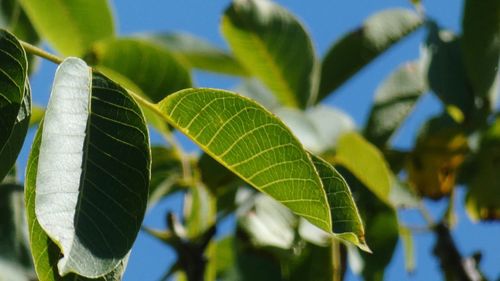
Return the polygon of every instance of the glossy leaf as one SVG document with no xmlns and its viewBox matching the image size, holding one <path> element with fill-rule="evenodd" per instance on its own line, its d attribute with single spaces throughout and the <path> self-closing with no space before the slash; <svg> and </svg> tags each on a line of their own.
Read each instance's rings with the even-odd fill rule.
<svg viewBox="0 0 500 281">
<path fill-rule="evenodd" d="M 181 91 L 169 96 L 159 103 L 159 110 L 168 121 L 193 140 L 208 154 L 242 179 L 259 190 L 269 195 L 289 208 L 298 215 L 307 219 L 322 229 L 330 233 L 338 230 L 331 218 L 330 207 L 344 206 L 344 199 L 335 199 L 329 204 L 326 196 L 332 187 L 323 185 L 321 181 L 326 173 L 330 178 L 332 172 L 323 168 L 319 175 L 310 157 L 304 150 L 302 146 L 279 119 L 254 102 L 245 98 L 226 91 L 209 89 L 190 89 Z M 357 229 L 351 229 L 348 224 L 344 224 L 342 230 L 352 232 L 358 235 L 359 241 L 358 246 L 363 247 L 363 241 Z M 346 217 L 349 221 L 352 217 Z"/>
<path fill-rule="evenodd" d="M 389 9 L 373 15 L 366 20 L 362 26 L 348 33 L 338 40 L 329 50 L 322 61 L 321 80 L 319 88 L 318 102 L 327 96 L 330 92 L 334 91 L 370 62 L 400 40 L 420 26 L 423 22 L 419 16 L 411 11 L 403 9 Z"/>
<path fill-rule="evenodd" d="M 53 48 L 64 55 L 72 55 L 81 56 L 90 47 L 93 42 L 110 37 L 114 36 L 114 24 L 110 7 L 108 1 L 102 0 L 78 0 L 70 1 L 48 0 L 19 0 L 28 17 L 36 29 L 44 39 L 46 39 Z"/>
<path fill-rule="evenodd" d="M 27 64 L 25 52 L 15 37 L 6 31 L 0 29 L 0 80 L 1 78 L 0 88 L 0 182 L 4 177 L 14 164 L 21 148 L 26 134 L 31 112 L 31 93 L 27 79 Z"/>
<path fill-rule="evenodd" d="M 146 207 L 150 173 L 150 158 L 148 134 L 143 115 L 136 103 L 121 87 L 100 74 L 91 72 L 84 62 L 75 58 L 68 58 L 58 68 L 43 124 L 39 129 L 38 138 L 33 146 L 27 173 L 27 209 L 34 208 L 36 216 L 28 214 L 31 223 L 36 220 L 42 229 L 32 225 L 30 232 L 32 239 L 39 239 L 38 234 L 43 239 L 32 243 L 33 256 L 38 258 L 47 249 L 63 254 L 60 260 L 36 261 L 38 275 L 57 274 L 54 270 L 56 261 L 58 274 L 63 276 L 71 272 L 90 278 L 95 278 L 107 275 L 124 262 L 139 230 Z M 52 241 L 60 248 L 53 250 Z M 45 232 L 51 241 L 44 239 Z"/>
<path fill-rule="evenodd" d="M 473 108 L 474 102 L 474 96 L 467 77 L 462 57 L 462 40 L 449 31 L 439 30 L 439 27 L 434 23 L 429 23 L 429 31 L 424 50 L 424 57 L 428 60 L 426 68 L 428 81 L 430 89 L 448 106 L 450 105 L 460 109 L 462 115 L 468 116 Z"/>
<path fill-rule="evenodd" d="M 366 141 L 363 137 L 356 133 L 353 132 L 345 134 L 341 137 L 337 146 L 337 153 L 335 158 L 337 163 L 345 167 L 353 174 L 372 192 L 381 200 L 387 203 L 391 187 L 391 174 L 381 152 L 373 145 Z"/>
<path fill-rule="evenodd" d="M 190 75 L 186 68 L 178 61 L 178 59 L 165 48 L 160 45 L 142 39 L 134 38 L 121 38 L 101 41 L 93 45 L 91 51 L 87 55 L 87 61 L 106 74 L 109 69 L 123 76 L 136 84 L 150 100 L 157 102 L 169 94 L 174 92 L 191 86 L 191 80 Z"/>
<path fill-rule="evenodd" d="M 494 82 L 497 76 L 500 57 L 500 2 L 495 0 L 465 0 L 463 20 L 463 52 L 466 71 L 476 95 L 483 96 L 487 96 L 493 89 Z"/>
<path fill-rule="evenodd" d="M 422 74 L 421 68 L 419 62 L 411 62 L 403 65 L 395 70 L 378 88 L 375 94 L 374 104 L 371 110 L 368 121 L 364 130 L 364 136 L 371 142 L 378 146 L 385 146 L 393 134 L 401 125 L 412 111 L 419 98 L 426 90 L 425 80 Z"/>
<path fill-rule="evenodd" d="M 202 39 L 186 33 L 159 33 L 145 36 L 147 39 L 165 46 L 185 64 L 193 68 L 217 73 L 233 75 L 247 76 L 248 72 L 241 65 L 230 53 L 217 47 Z"/>
<path fill-rule="evenodd" d="M 126 265 L 127 259 L 123 260 L 118 267 L 104 277 L 96 279 L 90 279 L 71 273 L 63 277 L 59 276 L 57 264 L 62 254 L 58 247 L 49 237 L 41 227 L 35 215 L 36 179 L 33 175 L 36 175 L 36 168 L 39 155 L 41 136 L 42 138 L 42 130 L 39 129 L 34 139 L 32 149 L 28 161 L 31 165 L 27 165 L 25 189 L 25 197 L 26 215 L 28 224 L 29 238 L 32 256 L 36 273 L 40 281 L 89 281 L 93 280 L 100 281 L 120 281 Z"/>
<path fill-rule="evenodd" d="M 283 8 L 267 0 L 235 0 L 225 12 L 222 21 L 221 30 L 235 56 L 251 74 L 256 76 L 273 92 L 283 105 L 303 108 L 315 99 L 317 84 L 317 80 L 314 49 L 308 34 L 300 22 L 289 12 Z"/>
</svg>

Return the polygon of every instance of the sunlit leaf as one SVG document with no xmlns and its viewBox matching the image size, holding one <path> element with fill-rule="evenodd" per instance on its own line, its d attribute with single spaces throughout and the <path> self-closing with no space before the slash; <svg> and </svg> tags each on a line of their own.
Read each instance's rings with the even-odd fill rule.
<svg viewBox="0 0 500 281">
<path fill-rule="evenodd" d="M 108 1 L 100 0 L 82 0 L 70 1 L 48 0 L 19 0 L 27 15 L 37 31 L 46 39 L 53 48 L 65 55 L 75 55 L 80 56 L 89 48 L 92 43 L 98 40 L 114 36 L 114 24 L 110 7 Z"/>
<path fill-rule="evenodd" d="M 332 221 L 330 212 L 345 206 L 349 197 L 347 185 L 332 186 L 338 182 L 328 177 L 342 178 L 332 176 L 333 168 L 326 166 L 316 167 L 321 160 L 315 159 L 314 163 L 302 146 L 281 121 L 253 101 L 226 91 L 209 89 L 189 89 L 172 94 L 159 103 L 159 110 L 168 121 L 193 140 L 209 155 L 255 188 L 269 195 L 291 209 L 294 213 L 307 219 L 322 229 L 330 233 L 345 231 L 346 236 L 353 235 L 359 239 L 358 246 L 363 247 L 363 238 L 357 227 L 357 221 L 352 219 L 356 215 L 353 210 L 335 213 L 346 215 L 341 219 L 337 218 L 342 225 L 337 228 L 336 223 Z M 339 197 L 327 198 L 328 192 L 339 187 L 343 194 Z M 323 184 L 322 180 L 324 176 L 333 183 Z M 320 174 L 315 170 L 321 168 Z M 342 223 L 344 219 L 349 222 Z"/>
<path fill-rule="evenodd" d="M 382 146 L 386 145 L 390 138 L 406 119 L 406 117 L 410 114 L 419 98 L 426 91 L 425 81 L 421 71 L 420 62 L 411 62 L 403 65 L 395 70 L 378 88 L 375 94 L 374 104 L 371 110 L 368 121 L 364 130 L 364 136 L 371 142 L 378 146 Z"/>
<path fill-rule="evenodd" d="M 319 88 L 318 102 L 344 83 L 360 70 L 383 52 L 420 26 L 423 22 L 421 18 L 415 13 L 409 10 L 401 9 L 389 9 L 373 15 L 366 20 L 362 26 L 348 33 L 334 43 L 325 56 L 322 62 L 321 81 Z"/>
<path fill-rule="evenodd" d="M 303 108 L 315 99 L 317 86 L 316 63 L 314 50 L 308 34 L 300 22 L 289 12 L 283 8 L 267 0 L 235 0 L 226 11 L 223 17 L 221 25 L 222 33 L 229 44 L 236 57 L 252 75 L 257 76 L 276 96 L 286 106 Z"/>
<path fill-rule="evenodd" d="M 462 24 L 463 28 L 463 53 L 467 74 L 474 90 L 475 94 L 484 97 L 488 95 L 492 89 L 497 75 L 500 57 L 500 2 L 495 0 L 465 0 L 463 20 Z"/>
<path fill-rule="evenodd" d="M 11 34 L 6 31 L 0 29 L 0 79 L 1 77 L 0 89 L 0 182 L 14 165 L 25 138 L 31 113 L 31 91 L 27 77 L 27 64 L 25 52 L 16 38 Z"/>
<path fill-rule="evenodd" d="M 382 154 L 375 146 L 371 144 L 358 134 L 354 132 L 342 135 L 338 143 L 335 158 L 337 163 L 345 167 L 353 174 L 372 192 L 383 202 L 387 202 L 391 187 L 391 174 Z"/>
<path fill-rule="evenodd" d="M 151 34 L 146 36 L 146 39 L 151 40 L 165 46 L 184 63 L 193 68 L 224 74 L 245 76 L 249 74 L 230 53 L 217 47 L 202 39 L 186 33 L 159 33 L 157 34 Z"/>
<path fill-rule="evenodd" d="M 186 68 L 179 62 L 177 58 L 161 45 L 143 39 L 135 38 L 121 38 L 100 41 L 92 46 L 91 51 L 86 55 L 86 59 L 90 64 L 94 65 L 105 74 L 107 74 L 107 68 L 125 77 L 138 86 L 147 97 L 154 102 L 158 102 L 164 97 L 171 93 L 191 86 L 191 80 L 190 75 Z"/>
<path fill-rule="evenodd" d="M 105 276 L 124 263 L 142 223 L 148 194 L 150 159 L 148 134 L 143 115 L 134 100 L 120 87 L 101 74 L 93 73 L 81 59 L 68 58 L 58 68 L 43 123 L 40 127 L 28 162 L 26 197 L 33 255 L 39 276 L 74 273 L 91 278 Z"/>
</svg>

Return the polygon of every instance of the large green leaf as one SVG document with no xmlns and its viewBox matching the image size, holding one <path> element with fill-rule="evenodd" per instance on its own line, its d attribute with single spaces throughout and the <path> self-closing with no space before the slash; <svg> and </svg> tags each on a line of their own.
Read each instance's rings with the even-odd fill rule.
<svg viewBox="0 0 500 281">
<path fill-rule="evenodd" d="M 353 132 L 342 135 L 337 146 L 337 153 L 335 157 L 337 163 L 345 167 L 353 174 L 382 201 L 389 202 L 388 199 L 391 187 L 391 174 L 382 154 L 376 147 L 368 142 L 360 135 L 354 132 Z"/>
<path fill-rule="evenodd" d="M 27 15 L 33 24 L 35 28 L 49 43 L 56 50 L 65 55 L 82 55 L 90 46 L 94 41 L 114 36 L 114 24 L 109 4 L 107 0 L 75 0 L 71 1 L 51 0 L 19 0 Z"/>
<path fill-rule="evenodd" d="M 425 80 L 423 76 L 419 62 L 409 62 L 398 68 L 380 85 L 375 94 L 374 104 L 371 110 L 368 121 L 364 130 L 364 136 L 370 141 L 378 146 L 385 146 L 393 134 L 401 125 L 412 110 L 419 98 L 426 90 Z"/>
<path fill-rule="evenodd" d="M 35 174 L 39 155 L 40 145 L 42 134 L 42 130 L 38 130 L 34 140 L 32 149 L 30 154 L 26 173 L 25 194 L 25 199 L 26 209 L 29 231 L 29 237 L 32 255 L 35 266 L 35 270 L 40 281 L 89 281 L 93 280 L 100 281 L 119 281 L 125 269 L 127 260 L 126 258 L 111 272 L 104 277 L 96 279 L 90 279 L 71 273 L 61 278 L 58 272 L 57 264 L 62 254 L 58 247 L 49 237 L 41 227 L 35 215 L 36 179 Z"/>
<path fill-rule="evenodd" d="M 146 207 L 150 174 L 150 157 L 148 133 L 142 113 L 133 99 L 119 86 L 99 73 L 93 73 L 81 59 L 68 58 L 59 67 L 56 73 L 53 89 L 43 123 L 39 130 L 40 140 L 34 144 L 28 172 L 27 197 L 32 196 L 36 185 L 36 199 L 27 200 L 28 208 L 34 208 L 29 204 L 34 204 L 36 219 L 47 236 L 60 248 L 62 256 L 57 265 L 59 274 L 63 276 L 71 272 L 90 278 L 100 277 L 109 273 L 122 263 L 129 251 L 140 228 Z M 34 256 L 38 257 L 44 248 L 33 248 Z M 42 271 L 37 274 L 49 274 Z M 36 234 L 32 229 L 31 236 Z"/>
<path fill-rule="evenodd" d="M 322 168 L 319 175 L 310 157 L 290 131 L 279 119 L 251 100 L 226 91 L 210 89 L 189 89 L 172 94 L 159 103 L 159 112 L 166 120 L 192 139 L 208 154 L 251 185 L 282 203 L 293 211 L 329 233 L 340 230 L 355 233 L 359 239 L 358 246 L 363 247 L 363 238 L 355 224 L 344 224 L 344 228 L 337 228 L 330 212 L 337 212 L 337 207 L 345 207 L 344 196 L 328 201 L 327 195 L 333 187 L 326 186 L 321 182 L 324 175 L 331 172 Z M 353 214 L 339 213 L 347 216 L 338 221 L 351 220 Z M 347 186 L 343 186 L 343 192 L 346 192 Z"/>
<path fill-rule="evenodd" d="M 424 54 L 428 61 L 426 64 L 427 77 L 430 89 L 447 105 L 451 105 L 457 107 L 466 116 L 470 115 L 474 105 L 474 97 L 468 81 L 463 63 L 461 46 L 462 40 L 458 37 L 449 31 L 441 30 L 436 24 L 431 22 L 429 25 L 429 31 L 424 50 Z"/>
<path fill-rule="evenodd" d="M 421 25 L 423 21 L 418 15 L 411 11 L 403 9 L 390 9 L 378 13 L 368 18 L 362 26 L 350 32 L 341 38 L 331 47 L 322 61 L 321 80 L 319 88 L 318 102 L 340 86 L 365 66 L 382 53 Z"/>
<path fill-rule="evenodd" d="M 208 42 L 202 39 L 186 33 L 161 33 L 155 34 L 147 35 L 147 39 L 151 40 L 166 47 L 181 60 L 187 65 L 193 68 L 224 74 L 248 76 L 248 73 L 234 57 L 227 51 L 220 49 Z"/>
<path fill-rule="evenodd" d="M 238 60 L 246 67 L 250 73 L 258 77 L 278 98 L 284 105 L 303 108 L 315 99 L 317 86 L 316 63 L 314 50 L 308 34 L 299 21 L 290 13 L 283 8 L 266 0 L 235 0 L 226 11 L 222 20 L 222 32 Z"/>
<path fill-rule="evenodd" d="M 174 92 L 191 86 L 191 80 L 190 75 L 186 68 L 178 61 L 178 59 L 165 48 L 158 44 L 153 43 L 143 39 L 133 38 L 121 38 L 101 41 L 93 45 L 91 51 L 87 55 L 87 61 L 106 74 L 108 69 L 120 74 L 137 85 L 150 100 L 157 102 L 167 95 Z"/>
<path fill-rule="evenodd" d="M 476 95 L 483 96 L 487 96 L 492 89 L 497 75 L 500 56 L 500 2 L 496 0 L 467 0 L 465 3 L 463 21 L 463 49 L 464 61 L 467 73 L 473 88 Z"/>
<path fill-rule="evenodd" d="M 21 148 L 27 131 L 31 109 L 31 93 L 27 79 L 27 64 L 25 52 L 15 37 L 6 31 L 0 29 L 0 129 L 0 182 L 15 163 L 18 154 Z"/>
</svg>

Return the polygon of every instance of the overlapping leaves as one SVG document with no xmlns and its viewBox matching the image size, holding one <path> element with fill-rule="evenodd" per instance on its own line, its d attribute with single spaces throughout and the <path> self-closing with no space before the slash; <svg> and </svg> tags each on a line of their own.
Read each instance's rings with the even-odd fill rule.
<svg viewBox="0 0 500 281">
<path fill-rule="evenodd" d="M 92 73 L 83 61 L 69 57 L 59 68 L 56 75 L 53 90 L 43 123 L 40 127 L 31 152 L 26 178 L 26 198 L 32 250 L 38 276 L 49 276 L 47 280 L 59 280 L 59 276 L 70 276 L 74 273 L 90 278 L 102 277 L 113 280 L 119 278 L 129 251 L 140 227 L 145 210 L 148 193 L 150 160 L 148 132 L 140 109 L 124 89 L 99 73 Z"/>
</svg>

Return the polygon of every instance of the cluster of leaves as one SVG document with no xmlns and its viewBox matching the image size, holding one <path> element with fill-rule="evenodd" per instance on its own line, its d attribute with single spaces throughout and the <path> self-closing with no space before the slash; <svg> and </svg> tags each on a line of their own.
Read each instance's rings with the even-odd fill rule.
<svg viewBox="0 0 500 281">
<path fill-rule="evenodd" d="M 366 20 L 363 25 L 338 39 L 321 59 L 317 57 L 311 39 L 301 22 L 287 10 L 267 0 L 234 0 L 222 16 L 221 31 L 231 51 L 221 50 L 194 36 L 174 33 L 147 34 L 124 38 L 116 36 L 112 14 L 106 1 L 11 0 L 2 2 L 1 29 L 0 38 L 0 184 L 0 276 L 13 280 L 31 280 L 35 275 L 41 280 L 121 280 L 128 256 L 147 209 L 160 200 L 176 192 L 184 193 L 185 207 L 182 221 L 168 213 L 168 231 L 144 229 L 176 250 L 179 260 L 165 275 L 192 280 L 341 280 L 348 262 L 368 280 L 381 280 L 400 236 L 408 247 L 407 268 L 412 269 L 411 230 L 398 221 L 398 208 L 420 208 L 423 196 L 435 199 L 451 196 L 457 179 L 468 187 L 467 209 L 474 220 L 494 220 L 500 217 L 497 174 L 500 139 L 500 120 L 494 109 L 500 52 L 500 3 L 495 0 L 466 0 L 462 35 L 440 29 L 438 23 L 413 10 L 393 9 L 379 12 Z M 428 32 L 421 58 L 403 64 L 381 83 L 365 127 L 359 132 L 348 114 L 319 103 L 377 57 L 412 32 L 424 26 Z M 389 141 L 427 91 L 436 94 L 444 103 L 444 113 L 425 124 L 412 151 L 396 151 Z M 29 78 L 35 62 L 34 53 L 60 64 L 54 78 L 52 92 L 43 120 L 31 101 Z M 212 89 L 192 89 L 191 70 L 196 69 L 241 77 L 242 84 L 234 92 Z M 39 127 L 32 145 L 24 185 L 24 205 L 14 166 L 30 123 Z M 237 232 L 217 242 L 213 237 L 218 222 L 233 213 L 237 219 Z M 455 247 L 445 225 L 428 222 L 438 237 L 437 253 Z M 200 156 L 186 155 L 173 136 L 173 131 L 182 132 L 204 151 Z M 459 257 L 451 262 L 440 259 L 448 278 L 471 277 Z M 67 59 L 63 61 L 34 47 L 42 38 Z M 152 146 L 149 142 L 149 129 L 157 130 L 170 145 Z"/>
</svg>

